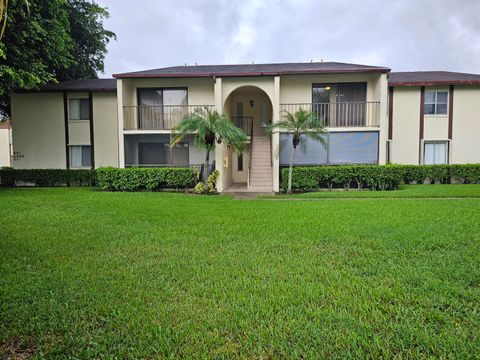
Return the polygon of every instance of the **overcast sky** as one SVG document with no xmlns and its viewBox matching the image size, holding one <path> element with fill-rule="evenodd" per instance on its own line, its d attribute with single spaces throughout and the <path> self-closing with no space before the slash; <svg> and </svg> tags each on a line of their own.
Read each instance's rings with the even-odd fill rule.
<svg viewBox="0 0 480 360">
<path fill-rule="evenodd" d="M 105 27 L 117 33 L 117 40 L 109 44 L 103 78 L 115 73 L 187 64 L 221 64 L 283 62 L 334 61 L 387 66 L 394 71 L 411 70 L 444 70 L 480 73 L 480 0 L 271 0 L 202 0 L 137 0 L 133 2 L 125 0 L 96 0 L 101 5 L 108 8 L 112 17 L 105 22 Z"/>
</svg>

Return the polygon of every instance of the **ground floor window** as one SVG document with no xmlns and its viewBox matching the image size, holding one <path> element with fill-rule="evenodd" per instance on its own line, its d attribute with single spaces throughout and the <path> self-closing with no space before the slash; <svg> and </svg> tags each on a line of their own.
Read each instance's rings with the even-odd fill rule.
<svg viewBox="0 0 480 360">
<path fill-rule="evenodd" d="M 356 164 L 378 164 L 379 139 L 379 135 L 378 131 L 359 131 L 345 132 L 330 132 L 325 135 L 326 146 L 325 147 L 319 142 L 308 138 L 304 138 L 301 146 L 297 149 L 295 157 L 295 165 L 333 165 Z M 292 143 L 291 134 L 284 133 L 280 135 L 280 166 L 285 166 L 289 165 Z"/>
<path fill-rule="evenodd" d="M 70 166 L 72 168 L 80 168 L 91 167 L 91 145 L 75 145 L 75 146 L 69 146 Z"/>
<path fill-rule="evenodd" d="M 145 166 L 171 165 L 174 166 L 189 166 L 189 147 L 188 143 L 180 143 L 171 148 L 169 143 L 161 142 L 138 142 L 138 164 Z"/>
<path fill-rule="evenodd" d="M 447 164 L 448 154 L 448 141 L 436 141 L 434 142 L 424 142 L 424 165 L 428 165 Z"/>
</svg>

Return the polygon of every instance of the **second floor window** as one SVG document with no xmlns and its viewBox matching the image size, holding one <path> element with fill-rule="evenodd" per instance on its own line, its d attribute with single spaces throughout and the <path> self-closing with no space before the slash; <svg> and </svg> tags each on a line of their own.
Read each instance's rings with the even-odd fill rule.
<svg viewBox="0 0 480 360">
<path fill-rule="evenodd" d="M 429 115 L 446 115 L 448 106 L 448 91 L 444 90 L 425 90 L 424 107 L 424 114 Z"/>
<path fill-rule="evenodd" d="M 85 98 L 80 98 L 82 99 L 70 99 L 69 102 L 69 119 L 72 120 L 88 120 L 89 118 L 90 108 L 89 103 L 89 99 Z"/>
<path fill-rule="evenodd" d="M 349 83 L 333 83 L 313 84 L 312 89 L 312 110 L 325 122 L 326 126 L 364 126 L 366 121 L 367 102 L 366 104 L 367 94 L 367 82 L 351 82 Z"/>
<path fill-rule="evenodd" d="M 139 129 L 170 129 L 176 126 L 186 114 L 187 96 L 187 89 L 183 88 L 142 88 L 138 90 L 138 99 L 139 111 L 138 115 Z"/>
</svg>

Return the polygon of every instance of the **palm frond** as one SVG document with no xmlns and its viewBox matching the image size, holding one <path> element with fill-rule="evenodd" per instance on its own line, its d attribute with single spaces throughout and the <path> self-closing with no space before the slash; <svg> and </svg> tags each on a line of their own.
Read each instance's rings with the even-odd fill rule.
<svg viewBox="0 0 480 360">
<path fill-rule="evenodd" d="M 234 147 L 240 153 L 243 149 L 243 145 L 247 138 L 246 134 L 232 123 L 226 116 L 220 114 L 216 111 L 212 111 L 207 108 L 199 108 L 194 111 L 194 113 L 184 117 L 178 126 L 175 128 L 171 142 L 171 146 L 176 144 L 188 135 L 194 135 L 194 145 L 207 150 L 213 150 L 217 144 L 224 143 L 225 145 Z"/>
</svg>

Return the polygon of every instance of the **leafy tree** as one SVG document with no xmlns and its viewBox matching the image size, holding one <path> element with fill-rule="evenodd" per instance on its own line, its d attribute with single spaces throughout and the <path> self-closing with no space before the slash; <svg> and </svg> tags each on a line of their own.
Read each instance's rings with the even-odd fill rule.
<svg viewBox="0 0 480 360">
<path fill-rule="evenodd" d="M 83 0 L 69 0 L 67 8 L 68 17 L 70 25 L 70 34 L 73 41 L 73 45 L 72 54 L 75 61 L 68 69 L 57 71 L 57 80 L 65 80 L 89 78 L 97 78 L 97 71 L 104 72 L 104 59 L 107 52 L 107 45 L 111 39 L 117 38 L 114 33 L 104 29 L 102 19 L 110 17 L 108 11 L 95 3 Z"/>
<path fill-rule="evenodd" d="M 193 114 L 185 116 L 177 127 L 171 141 L 172 147 L 183 140 L 186 136 L 193 135 L 194 139 L 194 145 L 198 147 L 206 150 L 206 155 L 203 173 L 202 175 L 205 187 L 205 192 L 208 192 L 208 168 L 210 157 L 210 152 L 214 150 L 217 144 L 224 144 L 233 148 L 240 152 L 243 150 L 244 143 L 247 139 L 247 135 L 240 129 L 233 124 L 225 115 L 221 115 L 216 111 L 212 111 L 207 108 L 200 108 L 195 110 Z"/>
<path fill-rule="evenodd" d="M 48 82 L 62 80 L 88 78 L 97 78 L 96 71 L 103 71 L 103 62 L 106 52 L 106 44 L 114 37 L 113 33 L 103 29 L 103 19 L 109 16 L 107 11 L 89 0 L 28 0 L 28 8 L 22 0 L 9 0 L 6 22 L 6 29 L 0 42 L 0 112 L 9 114 L 9 94 L 14 88 L 33 89 Z"/>
<path fill-rule="evenodd" d="M 290 157 L 288 179 L 287 193 L 292 193 L 292 173 L 294 160 L 297 148 L 300 144 L 301 151 L 306 151 L 306 142 L 308 138 L 318 141 L 325 147 L 326 145 L 326 141 L 324 135 L 326 132 L 323 121 L 315 113 L 301 108 L 293 114 L 287 111 L 286 110 L 283 116 L 283 120 L 269 125 L 266 130 L 271 134 L 277 129 L 280 129 L 291 134 L 292 138 L 292 148 Z"/>
</svg>

